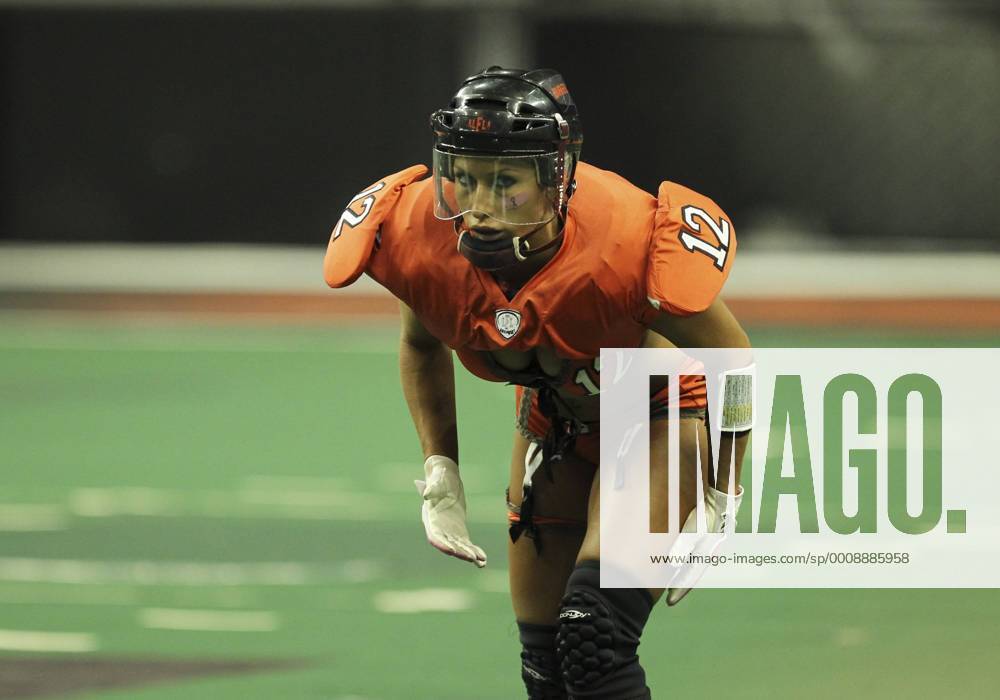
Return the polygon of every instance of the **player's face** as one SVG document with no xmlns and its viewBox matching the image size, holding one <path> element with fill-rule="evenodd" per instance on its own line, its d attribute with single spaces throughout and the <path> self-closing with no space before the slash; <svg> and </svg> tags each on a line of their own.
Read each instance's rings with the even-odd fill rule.
<svg viewBox="0 0 1000 700">
<path fill-rule="evenodd" d="M 514 236 L 524 232 L 521 227 L 551 218 L 549 199 L 538 181 L 537 171 L 533 159 L 519 158 L 500 158 L 492 159 L 459 157 L 453 161 L 454 195 L 460 210 L 464 212 L 463 221 L 470 229 L 485 228 L 509 232 Z"/>
</svg>

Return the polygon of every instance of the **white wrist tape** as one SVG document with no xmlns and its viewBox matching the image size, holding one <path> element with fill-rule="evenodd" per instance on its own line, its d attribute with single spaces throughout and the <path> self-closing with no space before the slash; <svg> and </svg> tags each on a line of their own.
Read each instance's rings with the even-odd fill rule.
<svg viewBox="0 0 1000 700">
<path fill-rule="evenodd" d="M 737 486 L 736 491 L 733 495 L 718 490 L 710 486 L 705 500 L 710 506 L 712 518 L 710 522 L 711 532 L 719 532 L 727 535 L 734 531 L 736 523 L 736 516 L 740 507 L 744 490 L 742 486 Z"/>
<path fill-rule="evenodd" d="M 719 424 L 721 430 L 739 432 L 749 430 L 754 426 L 754 400 L 756 367 L 754 363 L 746 367 L 734 370 L 728 370 L 720 375 L 720 397 Z"/>
<path fill-rule="evenodd" d="M 429 478 L 436 468 L 440 468 L 457 474 L 459 469 L 458 465 L 455 461 L 448 457 L 440 455 L 432 455 L 425 460 L 424 467 L 425 476 Z"/>
</svg>

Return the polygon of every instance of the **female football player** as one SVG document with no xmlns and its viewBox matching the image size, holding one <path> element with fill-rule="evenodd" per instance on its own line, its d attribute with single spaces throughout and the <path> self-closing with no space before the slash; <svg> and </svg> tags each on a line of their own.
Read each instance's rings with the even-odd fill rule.
<svg viewBox="0 0 1000 700">
<path fill-rule="evenodd" d="M 616 175 L 581 162 L 582 129 L 577 109 L 560 74 L 551 70 L 515 70 L 493 67 L 467 79 L 447 107 L 431 115 L 434 143 L 432 171 L 417 165 L 380 180 L 353 198 L 333 232 L 325 261 L 325 278 L 332 287 L 346 286 L 364 271 L 400 299 L 402 326 L 399 360 L 403 390 L 423 449 L 425 478 L 417 484 L 423 499 L 422 518 L 430 544 L 445 553 L 485 567 L 487 555 L 469 539 L 459 466 L 452 351 L 479 378 L 516 384 L 516 415 L 508 492 L 510 590 L 522 646 L 522 675 L 529 698 L 598 698 L 616 700 L 651 697 L 636 652 L 642 630 L 661 589 L 604 589 L 600 588 L 599 417 L 599 356 L 601 347 L 748 347 L 747 335 L 717 296 L 731 268 L 736 247 L 731 222 L 712 200 L 674 183 L 664 181 L 655 198 Z M 680 384 L 680 522 L 689 522 L 702 481 L 707 512 L 734 514 L 739 501 L 738 474 L 721 468 L 716 483 L 697 464 L 709 465 L 705 382 L 690 377 Z M 668 530 L 666 386 L 651 387 L 651 531 Z M 740 463 L 749 423 L 723 423 L 719 464 Z M 669 591 L 668 602 L 675 603 L 688 589 Z"/>
</svg>

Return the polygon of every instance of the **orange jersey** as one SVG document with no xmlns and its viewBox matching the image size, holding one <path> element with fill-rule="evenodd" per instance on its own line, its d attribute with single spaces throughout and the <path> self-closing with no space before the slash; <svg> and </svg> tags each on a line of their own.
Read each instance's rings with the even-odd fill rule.
<svg viewBox="0 0 1000 700">
<path fill-rule="evenodd" d="M 503 349 L 527 351 L 546 346 L 564 361 L 561 374 L 548 383 L 581 395 L 596 393 L 601 347 L 638 347 L 649 322 L 660 310 L 683 315 L 704 310 L 712 303 L 729 273 L 736 245 L 731 222 L 712 200 L 674 183 L 663 182 L 656 198 L 610 172 L 580 162 L 576 172 L 577 188 L 570 200 L 562 244 L 554 257 L 509 300 L 491 275 L 469 263 L 458 251 L 455 222 L 435 219 L 433 185 L 424 166 L 415 166 L 380 181 L 354 198 L 332 234 L 324 266 L 326 282 L 334 288 L 352 283 L 363 271 L 408 305 L 431 333 L 455 351 L 468 370 L 487 380 L 529 384 L 523 373 L 505 371 L 494 362 L 488 351 Z"/>
</svg>

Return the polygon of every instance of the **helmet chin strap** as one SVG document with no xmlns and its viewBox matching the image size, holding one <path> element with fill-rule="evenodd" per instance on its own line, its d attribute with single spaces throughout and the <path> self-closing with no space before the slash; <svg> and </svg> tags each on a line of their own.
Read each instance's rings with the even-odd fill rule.
<svg viewBox="0 0 1000 700">
<path fill-rule="evenodd" d="M 526 261 L 529 257 L 540 253 L 558 244 L 562 240 L 563 229 L 562 225 L 553 239 L 538 247 L 531 246 L 531 239 L 545 228 L 549 222 L 545 222 L 523 236 L 516 236 L 509 240 L 496 242 L 492 241 L 484 242 L 469 234 L 469 227 L 460 224 L 457 246 L 458 251 L 475 266 L 490 272 L 500 271 Z"/>
</svg>

